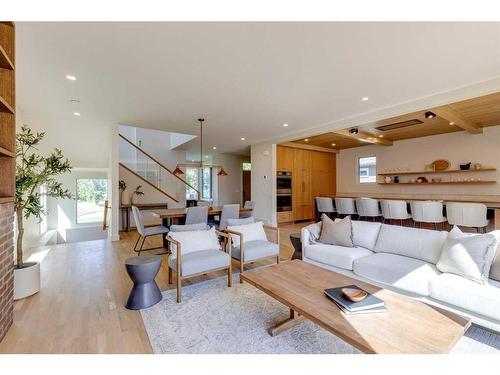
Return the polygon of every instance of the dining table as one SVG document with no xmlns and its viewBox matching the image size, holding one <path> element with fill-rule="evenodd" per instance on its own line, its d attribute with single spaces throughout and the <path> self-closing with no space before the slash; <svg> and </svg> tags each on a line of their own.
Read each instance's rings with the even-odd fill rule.
<svg viewBox="0 0 500 375">
<path fill-rule="evenodd" d="M 172 208 L 166 209 L 156 210 L 152 211 L 152 215 L 157 217 L 161 219 L 163 226 L 169 227 L 173 224 L 176 224 L 185 220 L 187 213 L 187 208 Z M 213 217 L 221 215 L 222 211 L 222 206 L 214 206 L 208 208 L 208 218 Z M 240 207 L 240 215 L 243 213 L 250 212 L 254 209 L 248 208 Z M 165 236 L 163 236 L 163 245 L 166 249 L 168 247 L 168 243 Z"/>
</svg>

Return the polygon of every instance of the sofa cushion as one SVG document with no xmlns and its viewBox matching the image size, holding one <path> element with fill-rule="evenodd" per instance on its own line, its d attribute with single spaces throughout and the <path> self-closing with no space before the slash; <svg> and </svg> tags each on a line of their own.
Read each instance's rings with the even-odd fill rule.
<svg viewBox="0 0 500 375">
<path fill-rule="evenodd" d="M 447 237 L 447 232 L 412 228 L 393 225 L 388 225 L 382 224 L 374 251 L 379 252 L 401 255 L 417 259 L 434 264 L 438 262 L 441 254 L 442 248 Z"/>
<path fill-rule="evenodd" d="M 219 250 L 207 250 L 185 254 L 187 255 L 182 255 L 181 262 L 182 277 L 188 276 L 221 268 L 228 267 L 230 262 L 230 258 L 228 254 Z M 169 267 L 176 271 L 177 267 L 176 258 L 171 256 L 168 261 L 169 261 Z"/>
<path fill-rule="evenodd" d="M 485 316 L 500 321 L 500 283 L 492 281 L 490 284 L 480 284 L 460 276 L 448 273 L 444 273 L 430 281 L 430 297 L 439 301 L 465 309 Z"/>
<path fill-rule="evenodd" d="M 279 248 L 278 244 L 272 242 L 260 240 L 256 240 L 254 241 L 244 242 L 243 249 L 244 262 L 247 262 L 270 256 L 277 256 L 279 253 Z M 232 248 L 231 254 L 233 258 L 240 260 L 240 247 L 238 246 Z"/>
<path fill-rule="evenodd" d="M 441 256 L 437 264 L 437 268 L 442 272 L 455 274 L 483 284 L 488 282 L 491 266 L 498 244 L 496 237 L 492 234 L 472 235 L 464 234 L 456 225 L 449 233 L 444 245 Z"/>
<path fill-rule="evenodd" d="M 354 261 L 353 269 L 354 273 L 360 276 L 413 293 L 426 297 L 429 293 L 429 281 L 438 276 L 439 272 L 435 266 L 429 263 L 416 259 L 393 254 L 381 253 L 376 253 L 370 256 L 361 258 Z"/>
<path fill-rule="evenodd" d="M 367 249 L 360 247 L 346 247 L 334 245 L 321 244 L 316 244 L 310 245 L 305 248 L 305 257 L 314 261 L 348 270 L 352 270 L 354 260 L 371 255 L 374 253 Z"/>
<path fill-rule="evenodd" d="M 322 216 L 322 227 L 320 236 L 319 241 L 326 244 L 344 246 L 349 247 L 353 247 L 352 236 L 352 226 L 350 217 L 348 216 L 345 218 L 340 220 L 334 221 L 324 214 Z"/>
</svg>

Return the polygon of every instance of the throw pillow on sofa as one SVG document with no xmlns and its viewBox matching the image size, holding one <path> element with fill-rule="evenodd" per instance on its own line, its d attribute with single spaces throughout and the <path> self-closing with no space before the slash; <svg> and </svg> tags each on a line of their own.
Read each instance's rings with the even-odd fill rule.
<svg viewBox="0 0 500 375">
<path fill-rule="evenodd" d="M 310 238 L 310 242 L 314 244 L 315 242 L 316 244 L 318 240 L 319 242 L 320 234 L 321 234 L 322 222 L 320 221 L 321 222 L 314 223 L 307 226 L 304 228 L 309 232 Z"/>
<path fill-rule="evenodd" d="M 322 226 L 319 241 L 326 244 L 343 246 L 346 247 L 354 247 L 352 237 L 352 224 L 349 216 L 341 220 L 335 222 L 326 215 L 324 213 L 322 216 Z"/>
<path fill-rule="evenodd" d="M 449 233 L 443 248 L 440 259 L 436 265 L 439 271 L 458 275 L 483 284 L 488 283 L 489 273 L 496 251 L 498 243 L 497 239 L 493 234 L 473 235 L 463 233 L 456 225 Z"/>
</svg>

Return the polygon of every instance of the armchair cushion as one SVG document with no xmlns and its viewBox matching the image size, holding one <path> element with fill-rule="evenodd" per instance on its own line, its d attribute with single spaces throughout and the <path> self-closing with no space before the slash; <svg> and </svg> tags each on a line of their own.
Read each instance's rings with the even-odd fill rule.
<svg viewBox="0 0 500 375">
<path fill-rule="evenodd" d="M 279 248 L 278 244 L 264 240 L 255 240 L 253 241 L 245 241 L 243 245 L 243 262 L 247 262 L 271 256 L 277 256 L 279 253 Z M 233 258 L 240 260 L 240 247 L 238 246 L 232 249 L 231 253 Z"/>
<path fill-rule="evenodd" d="M 226 267 L 228 267 L 230 262 L 230 255 L 220 250 L 206 250 L 202 251 L 192 252 L 181 256 L 181 276 L 185 277 L 196 274 L 210 271 Z M 170 268 L 176 271 L 177 269 L 177 260 L 175 257 L 171 256 L 168 261 Z"/>
<path fill-rule="evenodd" d="M 186 255 L 190 253 L 207 250 L 215 250 L 220 248 L 219 242 L 214 227 L 208 230 L 204 230 L 180 232 L 171 232 L 167 235 L 171 238 L 177 241 L 181 244 L 181 254 Z M 177 252 L 176 246 L 172 246 L 172 256 L 175 257 Z"/>
<path fill-rule="evenodd" d="M 244 234 L 243 235 L 243 240 L 246 244 L 246 242 L 261 240 L 262 241 L 267 241 L 267 237 L 262 222 L 258 222 L 254 223 L 234 226 L 228 226 L 227 229 L 230 230 Z M 238 235 L 231 234 L 232 239 L 234 247 L 239 247 L 240 243 L 240 236 Z"/>
<path fill-rule="evenodd" d="M 246 218 L 232 219 L 227 219 L 228 226 L 235 226 L 248 224 L 255 223 L 255 218 L 252 216 Z"/>
<path fill-rule="evenodd" d="M 176 225 L 171 225 L 170 227 L 170 231 L 173 232 L 178 232 L 197 231 L 208 230 L 210 227 L 205 223 L 196 223 L 196 224 Z"/>
</svg>

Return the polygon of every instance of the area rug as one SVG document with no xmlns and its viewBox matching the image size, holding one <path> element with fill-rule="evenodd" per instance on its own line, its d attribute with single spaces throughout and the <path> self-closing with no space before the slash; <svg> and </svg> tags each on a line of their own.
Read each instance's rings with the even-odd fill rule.
<svg viewBox="0 0 500 375">
<path fill-rule="evenodd" d="M 286 307 L 252 286 L 239 283 L 239 275 L 235 275 L 235 281 L 232 288 L 227 288 L 225 277 L 214 279 L 183 287 L 183 301 L 179 304 L 175 303 L 176 290 L 163 291 L 163 300 L 155 306 L 140 311 L 142 316 L 154 353 L 163 354 L 223 354 L 355 354 L 361 352 L 310 321 L 306 321 L 275 337 L 270 336 L 267 332 L 267 328 L 287 318 L 289 311 Z M 500 354 L 500 336 L 477 327 L 471 327 L 455 347 L 451 353 L 493 353 Z"/>
</svg>

